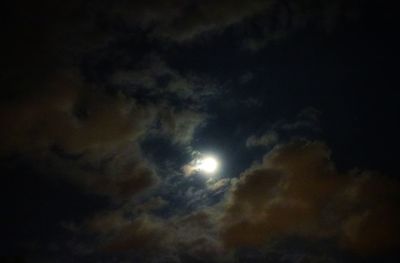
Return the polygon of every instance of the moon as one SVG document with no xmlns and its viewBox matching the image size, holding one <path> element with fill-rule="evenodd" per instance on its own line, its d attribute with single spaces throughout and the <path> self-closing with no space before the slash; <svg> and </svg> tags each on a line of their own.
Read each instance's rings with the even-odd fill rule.
<svg viewBox="0 0 400 263">
<path fill-rule="evenodd" d="M 219 164 L 218 160 L 215 157 L 211 156 L 204 156 L 204 157 L 198 160 L 196 167 L 198 170 L 207 174 L 212 174 L 216 172 L 218 168 Z"/>
</svg>

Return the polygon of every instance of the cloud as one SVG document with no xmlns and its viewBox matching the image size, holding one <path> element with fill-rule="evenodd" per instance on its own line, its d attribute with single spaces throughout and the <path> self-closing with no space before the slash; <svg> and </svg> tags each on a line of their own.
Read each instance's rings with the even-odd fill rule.
<svg viewBox="0 0 400 263">
<path fill-rule="evenodd" d="M 320 117 L 322 114 L 320 111 L 313 107 L 307 107 L 302 110 L 298 113 L 296 117 L 288 120 L 280 120 L 275 122 L 271 124 L 268 131 L 263 134 L 258 136 L 252 135 L 246 139 L 246 146 L 249 148 L 262 146 L 267 147 L 272 146 L 283 140 L 292 139 L 293 133 L 296 132 L 298 137 L 299 132 L 309 132 L 316 133 L 320 132 Z"/>
<path fill-rule="evenodd" d="M 154 122 L 157 109 L 151 105 L 140 105 L 132 98 L 128 98 L 121 94 L 113 95 L 108 95 L 100 89 L 95 89 L 83 81 L 79 74 L 73 71 L 64 71 L 51 76 L 48 80 L 44 81 L 35 93 L 24 95 L 1 105 L 0 122 L 9 128 L 0 132 L 0 152 L 2 156 L 17 155 L 32 161 L 34 167 L 44 173 L 51 175 L 62 175 L 67 179 L 94 192 L 115 195 L 119 197 L 126 197 L 154 185 L 157 180 L 153 169 L 142 156 L 138 144 L 141 137 L 145 135 L 150 126 Z"/>
<path fill-rule="evenodd" d="M 355 22 L 359 16 L 360 9 L 360 5 L 359 1 L 349 1 L 337 0 L 328 2 L 315 0 L 308 1 L 304 0 L 292 0 L 290 1 L 271 1 L 268 9 L 263 13 L 253 17 L 245 28 L 250 32 L 251 37 L 244 39 L 244 47 L 252 51 L 257 51 L 265 47 L 270 43 L 287 37 L 297 31 L 306 28 L 311 28 L 322 33 L 329 33 L 335 30 L 338 24 L 344 21 L 348 21 Z"/>
<path fill-rule="evenodd" d="M 362 255 L 377 254 L 392 252 L 399 248 L 399 220 L 400 215 L 397 204 L 399 183 L 384 176 L 369 172 L 354 171 L 345 173 L 338 172 L 330 157 L 330 151 L 324 143 L 301 140 L 282 145 L 275 146 L 271 152 L 264 156 L 263 162 L 250 168 L 241 175 L 229 194 L 225 211 L 220 223 L 222 227 L 221 237 L 225 245 L 232 248 L 249 247 L 262 247 L 271 241 L 294 237 L 298 237 L 306 239 L 336 240 L 338 246 Z"/>
<path fill-rule="evenodd" d="M 304 129 L 319 131 L 320 129 L 320 118 L 322 114 L 322 112 L 317 109 L 313 107 L 308 107 L 300 111 L 300 112 L 297 116 L 296 120 L 292 122 L 288 122 L 280 123 L 280 128 L 283 130 L 290 131 Z"/>
<path fill-rule="evenodd" d="M 146 257 L 146 259 L 156 258 L 161 261 L 165 260 L 169 262 L 180 262 L 184 259 L 201 260 L 211 260 L 212 263 L 216 258 L 223 256 L 223 248 L 217 237 L 215 218 L 208 211 L 200 211 L 185 215 L 178 215 L 167 219 L 163 219 L 144 213 L 137 216 L 128 216 L 121 210 L 115 210 L 99 214 L 87 220 L 82 229 L 85 232 L 96 235 L 95 249 L 111 253 L 115 252 L 124 253 L 128 252 L 141 255 Z"/>
<path fill-rule="evenodd" d="M 153 54 L 145 56 L 143 60 L 138 63 L 134 68 L 126 70 L 117 70 L 110 78 L 112 84 L 125 91 L 130 94 L 137 95 L 135 94 L 145 95 L 155 100 L 161 101 L 164 100 L 173 100 L 177 103 L 183 104 L 187 108 L 195 109 L 201 107 L 202 102 L 208 98 L 214 97 L 218 92 L 216 84 L 206 76 L 201 76 L 191 73 L 186 73 L 180 72 L 172 68 L 163 60 L 158 56 Z"/>
<path fill-rule="evenodd" d="M 278 142 L 279 138 L 278 134 L 274 131 L 270 131 L 266 133 L 259 137 L 254 136 L 254 135 L 249 137 L 246 141 L 246 145 L 247 147 L 262 146 L 269 146 L 273 145 Z"/>
<path fill-rule="evenodd" d="M 175 112 L 171 108 L 166 108 L 160 112 L 160 119 L 161 127 L 160 132 L 172 138 L 176 142 L 180 143 L 187 144 L 192 141 L 195 130 L 200 126 L 205 123 L 205 116 L 199 113 L 192 111 L 186 110 Z"/>
<path fill-rule="evenodd" d="M 75 69 L 50 72 L 47 77 L 33 81 L 28 87 L 28 92 L 19 94 L 11 100 L 6 101 L 0 107 L 0 123 L 9 127 L 0 131 L 0 156 L 21 156 L 33 162 L 35 168 L 46 174 L 59 175 L 91 192 L 110 195 L 120 198 L 125 198 L 156 185 L 158 181 L 154 167 L 142 155 L 140 145 L 142 139 L 151 134 L 163 135 L 180 144 L 189 144 L 197 128 L 205 122 L 205 116 L 197 111 L 184 108 L 177 110 L 167 102 L 157 104 L 156 102 L 140 101 L 134 97 L 129 97 L 119 92 L 111 94 L 105 91 L 102 87 L 89 82 Z M 149 73 L 149 81 L 158 78 Z M 155 83 L 152 89 L 160 89 Z M 30 87 L 36 85 L 36 90 Z"/>
<path fill-rule="evenodd" d="M 217 34 L 236 26 L 238 31 L 246 31 L 246 36 L 250 32 L 253 37 L 245 39 L 246 47 L 256 51 L 273 39 L 278 39 L 311 24 L 322 31 L 330 32 L 341 19 L 355 19 L 357 12 L 357 1 L 350 1 L 338 0 L 329 2 L 322 2 L 318 0 L 306 1 L 297 1 L 255 0 L 250 2 L 222 0 L 213 1 L 209 0 L 198 2 L 194 1 L 172 0 L 165 1 L 154 0 L 144 2 L 120 1 L 110 5 L 97 8 L 101 11 L 107 10 L 111 20 L 116 19 L 122 20 L 131 28 L 140 28 L 152 40 L 180 43 L 191 43 Z"/>
<path fill-rule="evenodd" d="M 221 192 L 225 190 L 230 185 L 231 181 L 231 179 L 225 178 L 217 179 L 209 178 L 211 179 L 207 180 L 207 186 L 210 191 L 215 192 Z"/>
<path fill-rule="evenodd" d="M 1 134 L 2 145 L 1 150 L 22 152 L 34 150 L 47 150 L 53 145 L 61 147 L 68 152 L 78 153 L 106 148 L 118 143 L 135 140 L 144 133 L 154 118 L 154 108 L 139 106 L 134 99 L 125 97 L 121 94 L 114 96 L 110 96 L 100 91 L 93 90 L 83 82 L 79 74 L 71 72 L 60 72 L 43 83 L 37 83 L 43 87 L 36 90 L 35 94 L 20 97 L 2 105 L 0 121 L 9 128 Z"/>
<path fill-rule="evenodd" d="M 151 253 L 157 251 L 165 247 L 170 235 L 162 222 L 154 218 L 144 215 L 134 219 L 130 220 L 117 213 L 111 213 L 93 218 L 88 225 L 89 229 L 95 233 L 100 234 L 101 241 L 99 245 L 99 249 L 109 252 L 126 252 L 133 251 L 145 253 Z"/>
<path fill-rule="evenodd" d="M 157 210 L 162 208 L 168 205 L 168 201 L 165 200 L 159 196 L 155 197 L 153 197 L 144 203 L 140 204 L 137 205 L 136 210 L 142 212 L 148 212 Z"/>
<path fill-rule="evenodd" d="M 178 42 L 184 42 L 192 40 L 206 33 L 221 31 L 232 25 L 236 24 L 248 17 L 252 16 L 261 12 L 269 6 L 271 1 L 258 0 L 249 2 L 220 0 L 218 1 L 203 1 L 200 3 L 176 0 L 168 1 L 159 1 L 149 1 L 145 3 L 128 2 L 116 6 L 114 10 L 114 14 L 119 17 L 123 17 L 130 24 L 135 25 L 139 24 L 143 28 L 149 29 L 151 37 Z"/>
<path fill-rule="evenodd" d="M 197 211 L 185 216 L 176 217 L 172 219 L 172 224 L 176 232 L 175 241 L 178 249 L 182 254 L 184 256 L 192 261 L 211 262 L 221 261 L 225 256 L 225 252 L 219 239 L 218 238 L 216 224 L 215 212 L 206 210 L 202 211 Z"/>
</svg>

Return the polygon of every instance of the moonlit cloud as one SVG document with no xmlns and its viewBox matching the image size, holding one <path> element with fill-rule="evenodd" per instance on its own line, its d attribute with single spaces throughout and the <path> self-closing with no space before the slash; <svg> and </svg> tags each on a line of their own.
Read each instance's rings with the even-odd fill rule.
<svg viewBox="0 0 400 263">
<path fill-rule="evenodd" d="M 287 144 L 276 146 L 272 151 L 265 155 L 262 164 L 254 166 L 245 171 L 231 190 L 224 215 L 221 222 L 222 230 L 222 238 L 226 246 L 235 248 L 252 246 L 261 247 L 270 242 L 295 236 L 307 239 L 334 239 L 340 246 L 353 252 L 365 255 L 385 253 L 392 251 L 400 245 L 397 238 L 399 227 L 398 220 L 400 215 L 396 204 L 398 183 L 386 177 L 369 172 L 351 171 L 344 174 L 339 173 L 330 157 L 330 152 L 326 145 L 320 142 L 300 141 L 295 141 Z M 385 224 L 378 223 L 380 219 Z"/>
<path fill-rule="evenodd" d="M 220 165 L 219 161 L 216 157 L 212 155 L 204 154 L 197 152 L 195 152 L 193 156 L 193 160 L 181 168 L 186 176 L 189 176 L 195 173 L 214 174 L 218 169 Z"/>
<path fill-rule="evenodd" d="M 246 141 L 246 145 L 247 147 L 262 146 L 270 146 L 276 143 L 277 143 L 279 138 L 277 133 L 273 131 L 271 131 L 259 137 L 253 136 L 249 137 Z"/>
</svg>

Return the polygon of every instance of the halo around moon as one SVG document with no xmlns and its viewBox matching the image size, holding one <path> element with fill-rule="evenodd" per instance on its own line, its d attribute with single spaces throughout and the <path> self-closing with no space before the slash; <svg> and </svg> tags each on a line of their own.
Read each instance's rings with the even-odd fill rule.
<svg viewBox="0 0 400 263">
<path fill-rule="evenodd" d="M 211 155 L 204 155 L 200 153 L 199 153 L 192 161 L 181 168 L 183 169 L 185 176 L 189 176 L 196 173 L 205 174 L 209 176 L 211 176 L 215 174 L 218 170 L 220 166 L 220 162 L 219 161 L 215 156 Z"/>
<path fill-rule="evenodd" d="M 206 156 L 198 160 L 198 163 L 196 169 L 198 169 L 198 170 L 208 174 L 212 174 L 216 172 L 218 168 L 219 164 L 217 159 L 211 156 Z"/>
</svg>

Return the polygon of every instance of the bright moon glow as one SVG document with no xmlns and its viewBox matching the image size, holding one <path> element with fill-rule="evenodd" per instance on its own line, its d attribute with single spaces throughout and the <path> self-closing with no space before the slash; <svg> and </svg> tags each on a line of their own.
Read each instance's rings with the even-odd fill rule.
<svg viewBox="0 0 400 263">
<path fill-rule="evenodd" d="M 199 160 L 198 161 L 196 167 L 199 170 L 206 173 L 210 174 L 214 173 L 217 169 L 218 167 L 218 161 L 213 157 L 209 156 L 205 156 L 205 157 Z"/>
</svg>

